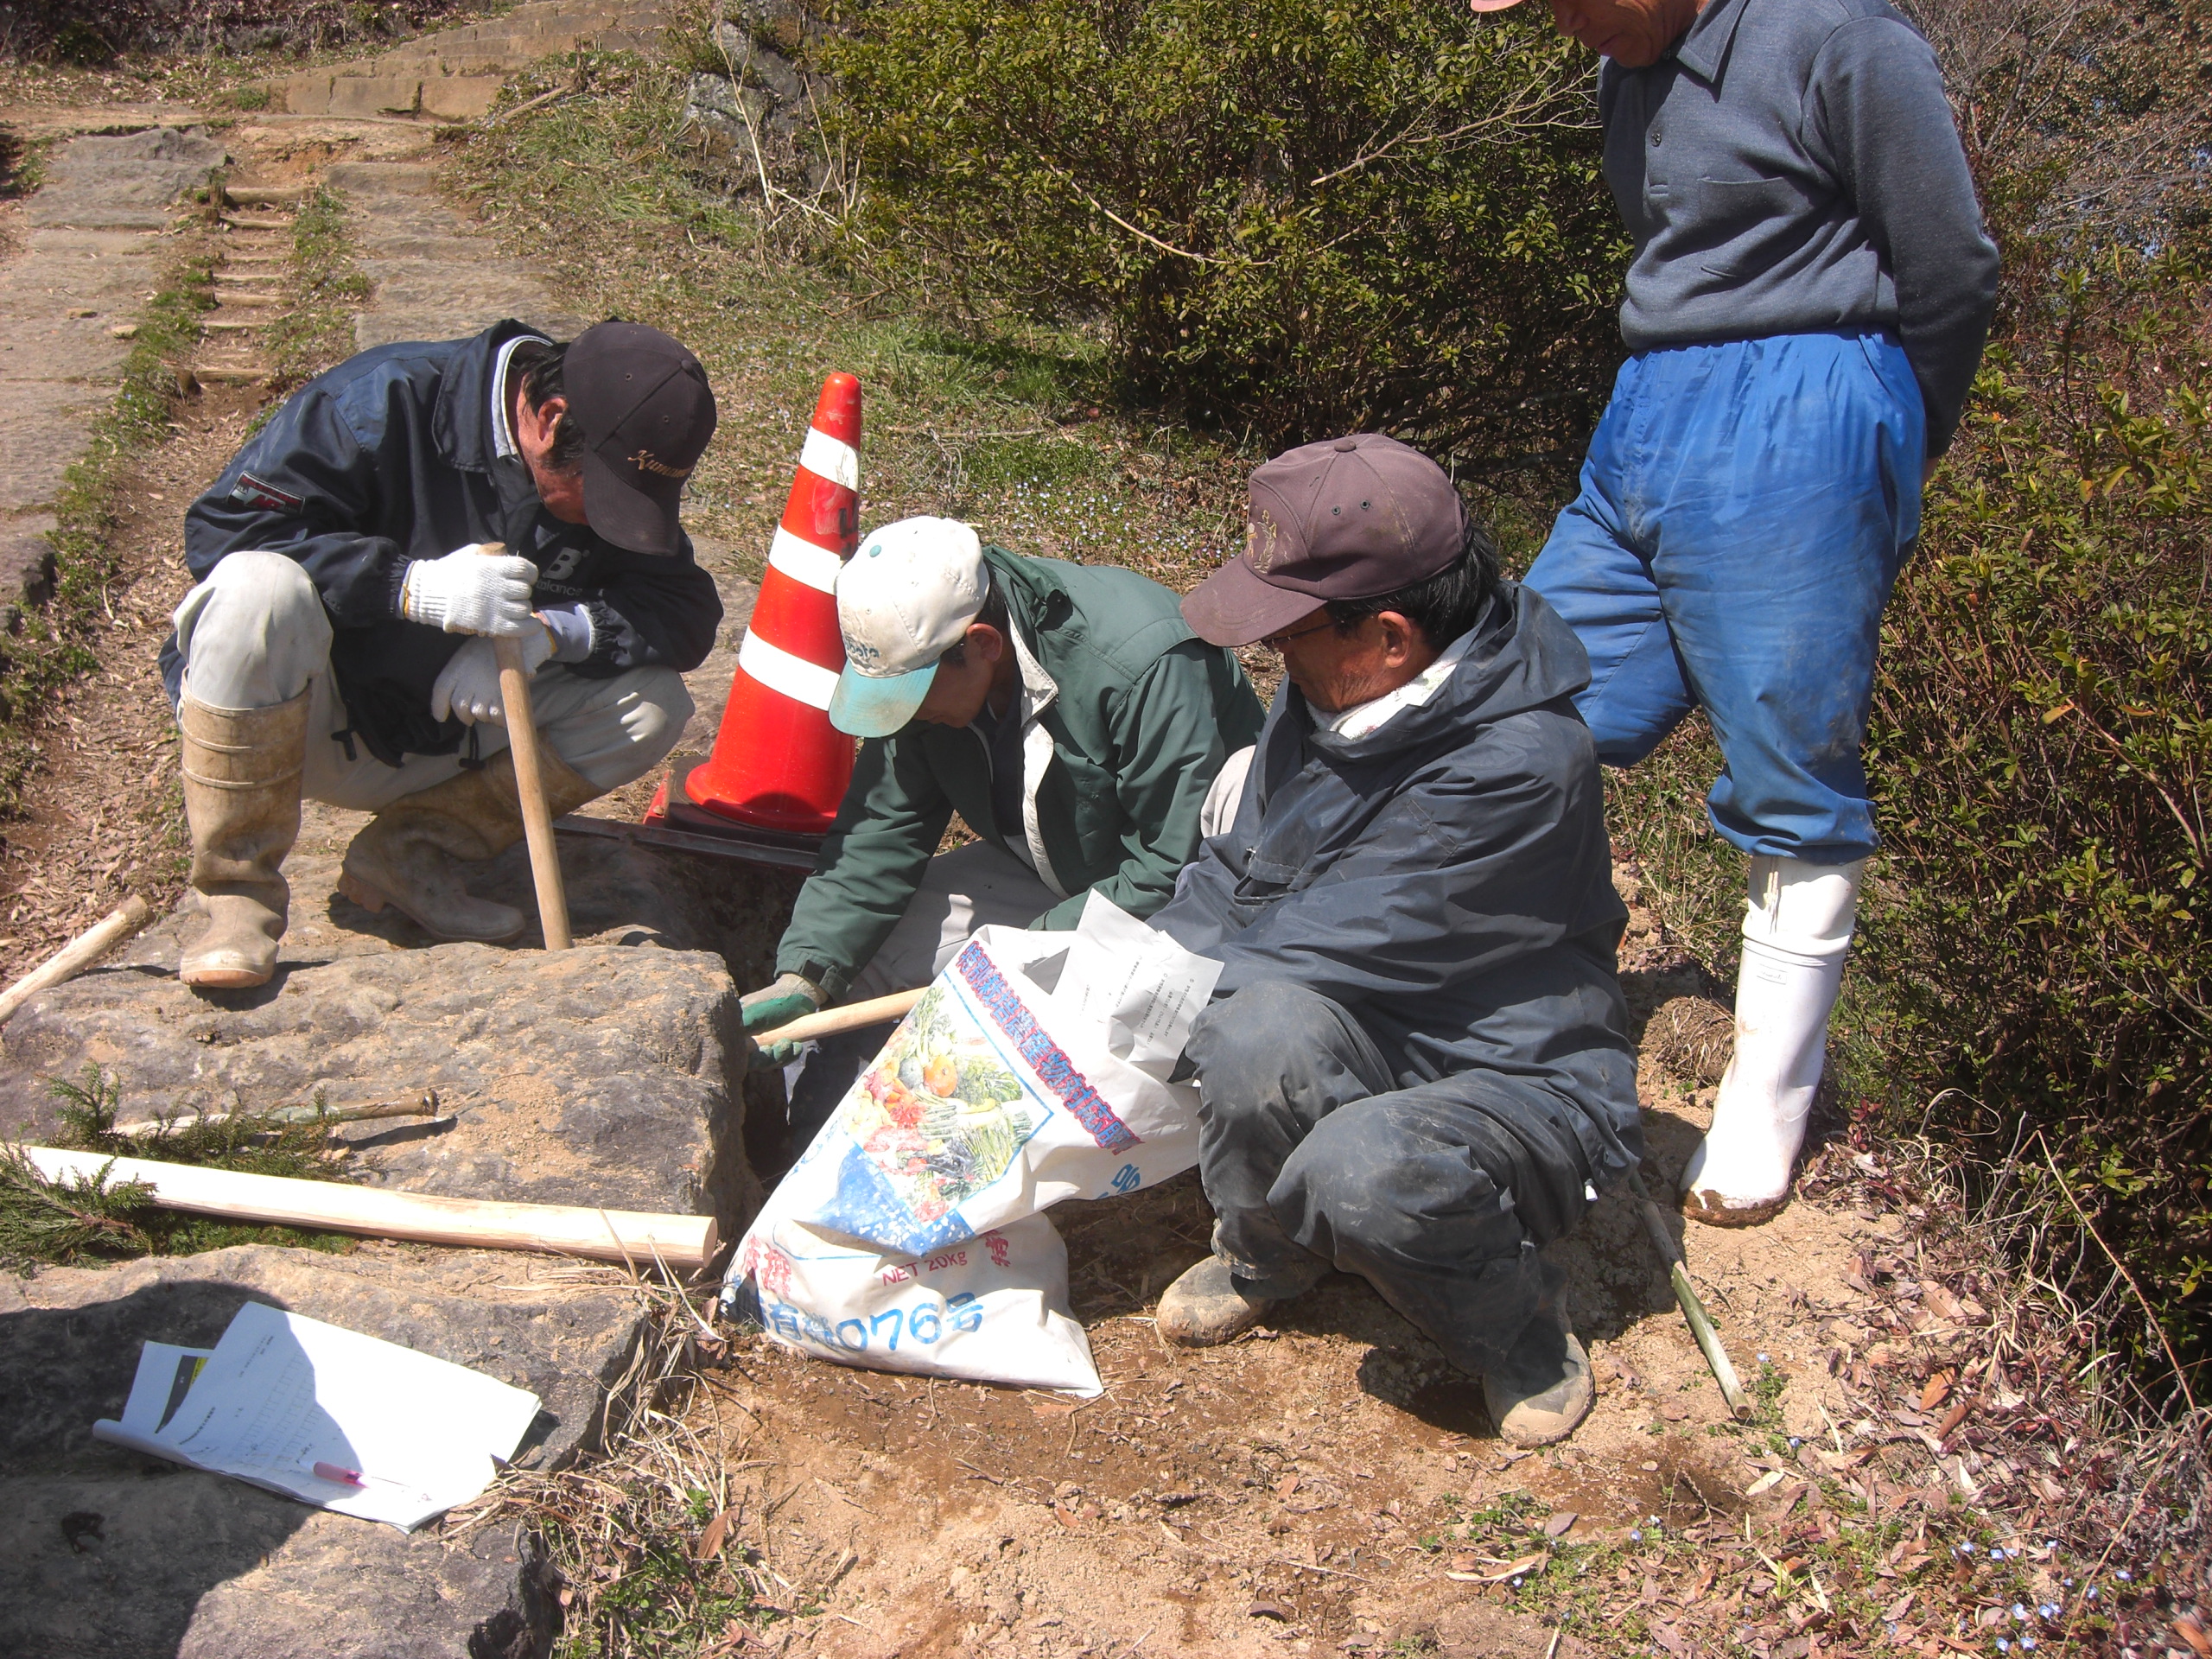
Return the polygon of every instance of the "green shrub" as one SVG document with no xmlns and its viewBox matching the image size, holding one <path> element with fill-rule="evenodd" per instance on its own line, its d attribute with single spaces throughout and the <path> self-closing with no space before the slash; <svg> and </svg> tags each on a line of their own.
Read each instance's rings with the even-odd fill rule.
<svg viewBox="0 0 2212 1659">
<path fill-rule="evenodd" d="M 2081 1203 L 2179 1328 L 2202 1325 L 2212 1257 L 2212 918 L 2206 912 L 2212 714 L 2212 377 L 2203 359 L 2205 271 L 2177 255 L 2156 262 L 2113 254 L 2067 283 L 2055 327 L 1991 353 L 1966 438 L 1929 505 L 1923 546 L 1889 613 L 1870 756 L 1887 850 L 1860 952 L 1897 1023 L 1885 1035 L 1923 1093 L 1948 1084 L 1936 1116 L 1956 1129 L 2030 1144 L 2041 1129 Z"/>
<path fill-rule="evenodd" d="M 842 86 L 838 128 L 861 155 L 865 193 L 853 227 L 863 259 L 951 302 L 1096 326 L 1128 396 L 1272 442 L 1386 424 L 1470 456 L 1580 451 L 1620 352 L 1611 315 L 1626 245 L 1599 174 L 1591 60 L 1535 14 L 1482 19 L 1435 0 L 1388 0 L 1349 9 L 1303 0 L 862 0 L 818 49 Z"/>
</svg>

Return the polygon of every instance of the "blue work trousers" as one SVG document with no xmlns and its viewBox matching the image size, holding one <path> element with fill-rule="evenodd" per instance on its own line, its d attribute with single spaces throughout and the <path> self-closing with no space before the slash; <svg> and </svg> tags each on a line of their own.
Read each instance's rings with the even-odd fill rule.
<svg viewBox="0 0 2212 1659">
<path fill-rule="evenodd" d="M 1695 706 L 1707 710 L 1725 762 L 1707 800 L 1713 829 L 1745 852 L 1841 864 L 1872 854 L 1877 841 L 1860 753 L 1869 715 L 1880 619 L 1905 550 L 1918 533 L 1925 415 L 1904 349 L 1885 334 L 1811 334 L 1648 351 L 1624 364 L 1582 469 L 1580 494 L 1562 512 L 1527 580 L 1575 630 L 1591 659 L 1592 683 L 1576 700 L 1605 763 L 1626 767 L 1647 755 Z"/>
<path fill-rule="evenodd" d="M 1591 1173 L 1573 1105 L 1535 1079 L 1481 1068 L 1402 1088 L 1382 1053 L 1352 1014 L 1332 1000 L 1294 982 L 1260 981 L 1212 1005 L 1197 1022 L 1188 1050 L 1200 1092 L 1200 1171 L 1217 1221 L 1215 1253 L 1268 1294 L 1294 1294 L 1329 1267 L 1361 1276 L 1467 1373 L 1483 1375 L 1511 1348 L 1560 1279 L 1540 1253 L 1583 1217 Z"/>
</svg>

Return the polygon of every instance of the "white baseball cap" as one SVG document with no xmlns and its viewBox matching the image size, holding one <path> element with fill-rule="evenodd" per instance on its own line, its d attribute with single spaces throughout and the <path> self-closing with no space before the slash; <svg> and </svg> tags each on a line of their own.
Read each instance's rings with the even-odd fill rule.
<svg viewBox="0 0 2212 1659">
<path fill-rule="evenodd" d="M 846 658 L 829 708 L 830 721 L 841 732 L 864 738 L 887 736 L 906 726 L 928 695 L 940 658 L 961 641 L 983 605 L 990 586 L 979 537 L 968 524 L 947 518 L 918 516 L 886 525 L 871 534 L 840 569 L 835 592 Z"/>
</svg>

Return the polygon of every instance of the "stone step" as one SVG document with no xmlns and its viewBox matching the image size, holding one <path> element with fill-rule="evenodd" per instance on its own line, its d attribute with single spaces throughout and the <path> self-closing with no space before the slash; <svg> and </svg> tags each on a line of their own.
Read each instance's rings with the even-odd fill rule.
<svg viewBox="0 0 2212 1659">
<path fill-rule="evenodd" d="M 214 333 L 239 333 L 255 331 L 268 325 L 263 322 L 230 321 L 216 320 L 208 320 L 201 321 L 202 331 Z"/>
<path fill-rule="evenodd" d="M 309 187 L 278 187 L 226 185 L 224 194 L 226 202 L 232 206 L 280 207 L 296 207 L 309 193 Z"/>
<path fill-rule="evenodd" d="M 294 221 L 286 218 L 226 216 L 223 222 L 233 230 L 261 231 L 290 230 Z"/>
<path fill-rule="evenodd" d="M 219 306 L 249 308 L 277 306 L 286 302 L 286 296 L 280 294 L 225 291 L 219 294 L 218 298 Z"/>
<path fill-rule="evenodd" d="M 259 367 L 245 365 L 196 364 L 191 372 L 202 383 L 236 386 L 256 386 L 264 384 L 269 378 L 267 372 Z"/>
</svg>

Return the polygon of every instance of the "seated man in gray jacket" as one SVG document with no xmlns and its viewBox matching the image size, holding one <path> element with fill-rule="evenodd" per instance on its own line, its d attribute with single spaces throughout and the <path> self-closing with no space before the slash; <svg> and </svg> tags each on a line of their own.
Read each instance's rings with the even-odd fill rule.
<svg viewBox="0 0 2212 1659">
<path fill-rule="evenodd" d="M 1217 1217 L 1214 1255 L 1175 1281 L 1157 1310 L 1161 1336 L 1192 1346 L 1227 1341 L 1332 1268 L 1358 1274 L 1483 1384 L 1491 1414 L 1509 1440 L 1546 1445 L 1573 1432 L 1592 1398 L 1586 1354 L 1568 1329 L 1556 1274 L 1540 1252 L 1576 1224 L 1595 1185 L 1618 1179 L 1641 1154 L 1634 1059 L 1614 956 L 1626 913 L 1612 887 L 1597 758 L 1573 701 L 1588 671 L 1575 637 L 1535 593 L 1497 577 L 1494 550 L 1435 463 L 1390 438 L 1363 435 L 1291 450 L 1252 477 L 1248 549 L 1183 601 L 1192 628 L 1217 645 L 1270 644 L 1286 668 L 1231 830 L 1209 840 L 1153 925 L 1226 967 L 1187 1051 L 1201 1094 L 1201 1175 Z"/>
</svg>

